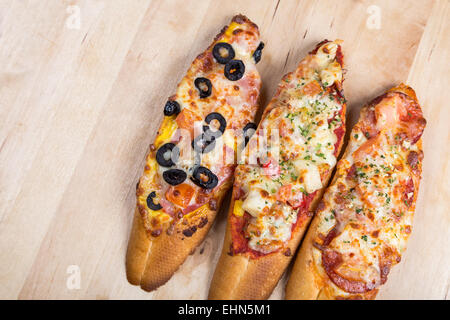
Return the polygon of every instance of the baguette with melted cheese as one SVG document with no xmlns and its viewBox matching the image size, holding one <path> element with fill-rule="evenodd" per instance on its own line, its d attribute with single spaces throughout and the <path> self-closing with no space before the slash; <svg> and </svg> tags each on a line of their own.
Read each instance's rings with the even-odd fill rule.
<svg viewBox="0 0 450 320">
<path fill-rule="evenodd" d="M 351 132 L 349 144 L 343 157 L 337 165 L 337 171 L 332 183 L 326 192 L 301 247 L 286 288 L 286 299 L 374 299 L 380 286 L 385 283 L 391 267 L 400 262 L 401 256 L 406 248 L 406 243 L 412 229 L 412 221 L 419 187 L 423 157 L 421 137 L 426 123 L 414 92 L 410 87 L 401 84 L 374 100 L 362 109 L 360 119 Z"/>
<path fill-rule="evenodd" d="M 343 59 L 340 41 L 329 41 L 325 40 L 317 45 L 315 49 L 304 59 L 300 62 L 296 70 L 284 76 L 274 97 L 266 108 L 256 134 L 252 138 L 247 146 L 248 162 L 237 167 L 227 227 L 222 253 L 214 274 L 209 293 L 209 299 L 264 299 L 268 298 L 291 260 L 312 216 L 312 212 L 321 196 L 336 162 L 336 158 L 340 151 L 345 130 L 345 100 L 342 93 L 343 68 Z"/>
</svg>

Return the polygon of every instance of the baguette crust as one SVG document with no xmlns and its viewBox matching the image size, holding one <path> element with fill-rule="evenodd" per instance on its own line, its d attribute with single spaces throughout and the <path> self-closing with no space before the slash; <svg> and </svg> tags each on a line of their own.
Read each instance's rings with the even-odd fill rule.
<svg viewBox="0 0 450 320">
<path fill-rule="evenodd" d="M 221 255 L 219 260 L 210 286 L 209 299 L 216 300 L 243 300 L 268 299 L 291 260 L 308 226 L 314 211 L 322 197 L 325 187 L 318 189 L 308 206 L 298 217 L 298 224 L 294 229 L 290 238 L 280 250 L 255 258 L 248 254 L 233 253 L 232 227 L 230 218 L 234 213 L 234 208 L 236 199 L 234 191 L 228 215 L 228 222 Z M 310 60 L 305 60 L 300 63 L 298 71 L 287 74 L 283 79 L 277 92 L 264 112 L 263 119 L 274 109 L 283 104 L 285 85 L 289 86 L 289 80 L 304 74 Z M 327 185 L 332 172 L 332 167 L 321 177 L 323 186 Z M 338 138 L 335 151 L 336 157 L 341 152 L 343 136 Z M 344 102 L 341 107 L 341 114 L 345 116 L 346 106 Z M 315 54 L 320 46 L 328 42 L 324 41 L 320 43 L 311 54 Z M 339 48 L 339 64 L 342 65 L 342 56 Z M 341 82 L 336 84 L 341 90 Z M 240 188 L 235 185 L 235 190 Z"/>
<path fill-rule="evenodd" d="M 222 158 L 215 159 L 212 155 L 223 153 L 227 156 L 236 152 L 236 134 L 232 130 L 240 130 L 253 121 L 258 105 L 260 86 L 260 77 L 255 65 L 259 61 L 263 45 L 260 44 L 258 27 L 245 16 L 237 15 L 231 21 L 230 25 L 223 28 L 206 51 L 197 56 L 184 77 L 178 85 L 176 94 L 170 97 L 164 109 L 164 117 L 154 141 L 147 156 L 144 172 L 137 187 L 137 203 L 126 256 L 126 272 L 128 281 L 134 285 L 140 285 L 143 290 L 152 291 L 167 282 L 188 256 L 204 239 L 213 222 L 227 191 L 231 186 L 235 164 Z M 201 124 L 199 133 L 195 127 L 195 122 Z M 172 150 L 177 150 L 179 157 L 173 157 Z M 214 122 L 218 122 L 220 126 L 216 129 Z M 170 152 L 170 161 L 166 156 Z"/>
<path fill-rule="evenodd" d="M 172 234 L 163 233 L 158 237 L 150 240 L 138 211 L 136 210 L 131 234 L 128 246 L 126 262 L 127 278 L 130 283 L 134 285 L 140 285 L 142 289 L 149 292 L 154 290 L 168 281 L 190 254 L 203 240 L 207 234 L 218 211 L 205 208 L 197 219 L 190 219 L 189 226 L 196 226 L 197 230 L 192 236 L 187 236 L 182 232 L 188 229 L 184 223 L 176 224 Z M 226 192 L 226 188 L 222 188 L 219 196 L 221 197 Z M 204 216 L 209 221 L 205 224 L 202 223 Z"/>
<path fill-rule="evenodd" d="M 290 262 L 307 228 L 313 212 L 323 195 L 323 189 L 315 195 L 309 209 L 311 213 L 302 226 L 298 228 L 286 245 L 286 249 L 282 251 L 276 252 L 260 259 L 252 259 L 247 256 L 241 255 L 230 255 L 231 236 L 230 225 L 227 226 L 223 249 L 211 283 L 208 300 L 253 300 L 268 299 Z M 233 213 L 233 206 L 230 206 L 229 215 Z M 230 202 L 233 203 L 234 199 Z"/>
<path fill-rule="evenodd" d="M 147 258 L 152 242 L 149 238 L 147 234 L 141 217 L 138 210 L 136 208 L 133 220 L 132 228 L 128 245 L 126 257 L 126 272 L 127 278 L 130 284 L 136 285 L 140 285 L 142 275 L 145 269 Z"/>
<path fill-rule="evenodd" d="M 364 292 L 350 294 L 347 292 L 340 290 L 323 270 L 323 265 L 316 262 L 318 256 L 314 254 L 318 249 L 314 244 L 319 238 L 324 236 L 319 231 L 321 221 L 320 212 L 325 210 L 329 207 L 324 204 L 320 204 L 318 209 L 300 249 L 286 287 L 286 294 L 285 298 L 289 300 L 313 300 L 317 299 L 321 300 L 338 299 L 375 299 L 379 286 L 386 281 L 391 265 L 394 265 L 400 261 L 400 255 L 397 256 L 393 262 L 388 264 L 387 267 L 380 267 L 382 271 L 381 281 L 373 288 Z M 370 107 L 377 106 L 387 94 L 398 95 L 406 95 L 419 108 L 417 98 L 413 89 L 402 84 L 391 89 L 385 94 L 376 99 L 361 111 L 361 115 Z M 340 166 L 344 167 L 344 159 L 350 158 L 355 151 L 351 141 L 337 167 L 337 172 L 329 188 L 330 189 L 337 183 L 342 182 L 342 176 L 340 173 Z M 414 184 L 414 194 L 408 215 L 412 218 L 414 211 L 414 203 L 417 195 L 420 178 L 421 164 L 417 162 L 413 170 L 417 171 L 413 174 Z M 419 153 L 422 149 L 422 142 L 420 137 L 415 144 Z M 354 128 L 360 127 L 364 117 L 362 116 Z M 425 120 L 421 117 L 421 130 L 425 125 Z M 323 199 L 327 199 L 328 190 Z M 360 132 L 357 130 L 350 135 Z M 393 251 L 397 252 L 395 246 Z"/>
<path fill-rule="evenodd" d="M 323 281 L 315 277 L 316 272 L 314 267 L 312 253 L 313 245 L 313 241 L 317 235 L 317 227 L 320 221 L 317 219 L 313 219 L 300 249 L 298 253 L 286 287 L 285 298 L 287 300 L 321 300 L 325 297 L 320 297 L 324 285 Z M 336 181 L 333 178 L 332 184 Z"/>
</svg>

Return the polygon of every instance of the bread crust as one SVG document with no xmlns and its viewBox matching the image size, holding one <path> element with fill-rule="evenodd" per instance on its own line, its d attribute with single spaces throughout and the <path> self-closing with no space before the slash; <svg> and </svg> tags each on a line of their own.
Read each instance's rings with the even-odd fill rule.
<svg viewBox="0 0 450 320">
<path fill-rule="evenodd" d="M 285 295 L 285 300 L 331 300 L 339 298 L 330 290 L 330 281 L 327 276 L 322 276 L 315 266 L 313 259 L 314 240 L 319 236 L 318 228 L 320 221 L 316 214 L 300 248 L 288 281 L 286 286 Z M 411 98 L 418 104 L 418 100 L 413 89 L 401 83 L 400 85 L 392 88 L 386 92 L 386 94 L 392 92 L 404 94 Z M 375 289 L 357 298 L 364 299 L 374 299 L 379 289 Z M 345 159 L 353 150 L 347 147 L 341 158 Z M 421 138 L 417 143 L 420 150 L 423 148 Z M 333 179 L 331 185 L 335 183 L 338 178 L 336 174 Z M 376 98 L 375 101 L 380 98 Z M 369 105 L 373 103 L 372 101 Z"/>
<path fill-rule="evenodd" d="M 326 297 L 325 292 L 323 292 L 324 282 L 320 277 L 316 277 L 317 272 L 314 267 L 312 254 L 313 244 L 313 240 L 318 236 L 318 225 L 320 221 L 314 217 L 311 222 L 305 237 L 295 259 L 294 265 L 289 276 L 288 284 L 286 284 L 285 295 L 285 300 L 328 300 Z M 334 176 L 331 182 L 333 185 L 338 176 Z M 348 151 L 346 150 L 342 157 L 346 156 Z M 322 194 L 326 191 L 325 187 L 321 194 Z"/>
<path fill-rule="evenodd" d="M 127 250 L 126 259 L 126 272 L 127 278 L 130 283 L 134 285 L 139 285 L 141 280 L 142 274 L 145 268 L 147 258 L 152 242 L 147 235 L 142 219 L 139 213 L 138 209 L 136 209 L 135 212 Z"/>
<path fill-rule="evenodd" d="M 157 237 L 153 237 L 149 236 L 146 230 L 141 217 L 137 209 L 136 210 L 126 256 L 126 272 L 128 281 L 134 285 L 139 285 L 144 290 L 149 292 L 154 290 L 167 282 L 196 247 L 203 241 L 212 225 L 218 210 L 213 210 L 206 204 L 196 216 L 185 218 L 179 223 L 175 224 L 171 232 L 165 232 Z M 217 198 L 222 200 L 228 188 L 230 183 L 226 183 L 217 192 Z M 185 231 L 195 229 L 194 233 L 187 232 Z M 218 209 L 222 203 L 218 203 Z"/>
<path fill-rule="evenodd" d="M 317 236 L 317 232 L 319 220 L 317 219 L 313 219 L 297 255 L 293 268 L 290 274 L 288 282 L 286 286 L 285 297 L 286 300 L 314 300 L 318 299 L 323 286 L 323 282 L 315 277 L 316 272 L 314 269 L 312 251 L 313 245 L 313 240 Z"/>
</svg>

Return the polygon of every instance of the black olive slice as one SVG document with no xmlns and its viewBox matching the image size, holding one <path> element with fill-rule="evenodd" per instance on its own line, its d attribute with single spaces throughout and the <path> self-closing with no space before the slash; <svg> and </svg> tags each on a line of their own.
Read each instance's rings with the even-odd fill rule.
<svg viewBox="0 0 450 320">
<path fill-rule="evenodd" d="M 194 169 L 191 179 L 193 183 L 205 189 L 212 189 L 217 186 L 218 182 L 218 177 L 214 174 L 208 169 L 202 166 L 199 166 Z"/>
<path fill-rule="evenodd" d="M 216 143 L 215 138 L 213 135 L 201 134 L 195 138 L 192 142 L 192 147 L 196 152 L 201 153 L 207 153 L 213 150 L 215 146 Z"/>
<path fill-rule="evenodd" d="M 212 51 L 212 53 L 217 62 L 221 64 L 225 64 L 231 60 L 235 57 L 235 52 L 231 45 L 227 43 L 221 42 L 215 45 Z"/>
<path fill-rule="evenodd" d="M 205 98 L 210 96 L 212 91 L 212 85 L 210 80 L 209 79 L 202 77 L 198 77 L 200 78 L 196 78 L 194 82 L 196 88 L 198 89 L 200 98 Z"/>
<path fill-rule="evenodd" d="M 180 113 L 181 109 L 181 108 L 178 102 L 169 100 L 169 101 L 166 102 L 164 109 L 164 115 L 167 116 L 176 115 Z"/>
<path fill-rule="evenodd" d="M 242 78 L 245 72 L 245 67 L 244 63 L 240 60 L 231 60 L 225 65 L 224 70 L 224 74 L 226 78 L 232 81 L 236 81 Z"/>
<path fill-rule="evenodd" d="M 216 120 L 218 121 L 220 125 L 217 131 L 212 131 L 209 126 L 203 126 L 203 131 L 209 136 L 213 136 L 216 138 L 220 137 L 225 131 L 227 124 L 226 120 L 220 113 L 214 112 L 209 114 L 205 117 L 205 122 L 209 125 L 212 120 Z"/>
<path fill-rule="evenodd" d="M 163 172 L 163 177 L 165 181 L 169 184 L 174 186 L 180 184 L 186 180 L 187 176 L 186 172 L 182 170 L 178 169 L 170 169 Z"/>
<path fill-rule="evenodd" d="M 146 200 L 148 208 L 155 211 L 162 209 L 162 207 L 159 203 L 157 204 L 154 203 L 152 199 L 156 197 L 156 193 L 157 192 L 153 191 L 148 196 Z"/>
<path fill-rule="evenodd" d="M 170 167 L 174 166 L 179 157 L 179 149 L 175 144 L 171 143 L 166 143 L 159 148 L 156 154 L 156 160 L 158 164 L 164 167 Z"/>
<path fill-rule="evenodd" d="M 243 130 L 244 136 L 245 145 L 247 145 L 248 142 L 254 133 L 256 132 L 257 126 L 255 123 L 247 123 Z"/>
<path fill-rule="evenodd" d="M 262 52 L 262 51 L 264 47 L 265 46 L 263 42 L 260 42 L 260 43 L 257 48 L 253 54 L 253 56 L 255 63 L 257 63 L 261 60 Z"/>
</svg>

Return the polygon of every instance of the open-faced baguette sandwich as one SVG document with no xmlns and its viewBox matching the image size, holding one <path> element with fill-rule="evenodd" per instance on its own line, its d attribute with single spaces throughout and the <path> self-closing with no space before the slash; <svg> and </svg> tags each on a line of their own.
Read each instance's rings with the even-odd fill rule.
<svg viewBox="0 0 450 320">
<path fill-rule="evenodd" d="M 258 27 L 244 16 L 238 15 L 233 18 L 229 26 L 223 28 L 206 51 L 196 58 L 179 84 L 175 95 L 171 96 L 164 107 L 164 118 L 146 159 L 145 169 L 137 187 L 137 206 L 128 247 L 126 262 L 127 277 L 130 283 L 141 286 L 143 290 L 151 291 L 168 281 L 174 273 L 198 244 L 204 239 L 214 219 L 227 190 L 231 187 L 233 175 L 236 164 L 233 160 L 237 146 L 233 131 L 245 129 L 247 136 L 257 127 L 253 122 L 258 103 L 261 80 L 255 65 L 260 59 L 263 45 L 260 41 Z"/>
<path fill-rule="evenodd" d="M 336 174 L 331 185 L 326 192 L 303 242 L 286 288 L 286 299 L 374 299 L 380 286 L 386 282 L 388 274 L 392 266 L 399 263 L 412 227 L 412 222 L 420 180 L 423 155 L 421 144 L 421 137 L 426 123 L 414 92 L 411 88 L 402 84 L 377 98 L 362 109 L 359 121 L 352 130 L 349 143 L 343 158 L 338 162 Z"/>
<path fill-rule="evenodd" d="M 336 158 L 340 151 L 345 130 L 345 100 L 342 93 L 343 63 L 340 41 L 329 41 L 325 40 L 317 45 L 315 49 L 299 64 L 296 70 L 284 76 L 275 95 L 265 110 L 256 134 L 251 138 L 246 150 L 248 159 L 236 168 L 232 199 L 222 253 L 214 274 L 209 293 L 209 299 L 263 299 L 268 298 L 291 260 L 312 216 L 312 212 L 321 196 L 336 162 Z"/>
</svg>

